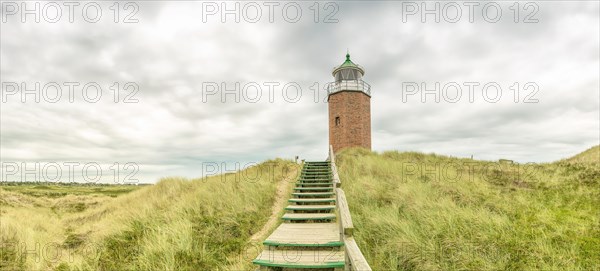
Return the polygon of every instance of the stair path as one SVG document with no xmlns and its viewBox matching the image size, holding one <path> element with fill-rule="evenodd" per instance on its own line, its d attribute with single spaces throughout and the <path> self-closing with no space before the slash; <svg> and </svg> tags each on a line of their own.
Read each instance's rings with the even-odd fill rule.
<svg viewBox="0 0 600 271">
<path fill-rule="evenodd" d="M 283 223 L 263 242 L 264 250 L 252 263 L 259 265 L 259 270 L 271 270 L 271 268 L 288 268 L 292 269 L 305 268 L 329 270 L 343 270 L 345 263 L 344 243 L 341 237 L 339 224 L 337 223 L 336 202 L 333 179 L 330 162 L 305 162 L 302 171 L 291 198 L 288 200 L 289 204 L 285 209 L 287 213 L 282 216 Z"/>
</svg>

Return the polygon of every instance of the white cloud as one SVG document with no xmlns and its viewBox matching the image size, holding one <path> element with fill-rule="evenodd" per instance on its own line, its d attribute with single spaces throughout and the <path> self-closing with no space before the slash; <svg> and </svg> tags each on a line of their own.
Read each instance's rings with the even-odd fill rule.
<svg viewBox="0 0 600 271">
<path fill-rule="evenodd" d="M 1 108 L 1 155 L 3 161 L 92 161 L 104 164 L 137 162 L 145 183 L 170 175 L 199 176 L 201 162 L 247 162 L 299 155 L 308 159 L 324 159 L 327 148 L 327 104 L 313 102 L 311 86 L 331 81 L 331 68 L 341 63 L 348 47 L 354 61 L 366 68 L 365 80 L 372 85 L 373 148 L 378 151 L 393 149 L 422 151 L 487 159 L 510 158 L 520 161 L 553 161 L 599 143 L 600 129 L 598 92 L 600 88 L 598 2 L 539 2 L 539 24 L 513 23 L 509 12 L 496 24 L 483 22 L 480 17 L 475 23 L 421 23 L 417 18 L 401 23 L 401 2 L 339 2 L 338 23 L 314 23 L 309 3 L 301 2 L 304 14 L 299 23 L 288 23 L 276 12 L 275 23 L 268 23 L 265 13 L 260 23 L 234 22 L 221 23 L 215 16 L 207 23 L 202 23 L 200 2 L 139 2 L 138 24 L 112 23 L 108 6 L 104 6 L 106 19 L 94 25 L 78 19 L 75 23 L 20 23 L 14 19 L 2 24 L 1 43 L 1 74 L 3 82 L 98 82 L 104 89 L 102 102 L 94 104 L 84 102 L 78 90 L 75 102 L 62 101 L 57 104 L 21 102 L 14 95 Z M 509 97 L 494 105 L 483 101 L 478 91 L 476 102 L 442 103 L 421 103 L 418 96 L 412 96 L 406 104 L 402 102 L 401 84 L 412 82 L 426 82 L 430 87 L 436 82 L 498 82 L 508 96 L 508 88 L 515 82 L 535 82 L 540 86 L 537 104 L 513 103 Z M 268 101 L 266 86 L 262 88 L 263 97 L 258 103 L 234 102 L 231 95 L 223 103 L 216 94 L 203 103 L 202 84 L 208 82 L 235 84 L 278 82 L 273 103 Z M 127 92 L 121 92 L 119 104 L 112 102 L 111 84 L 130 81 L 139 85 L 136 104 L 121 103 Z M 303 89 L 302 99 L 296 103 L 285 102 L 281 85 L 296 81 Z M 320 19 L 328 13 L 322 10 Z"/>
</svg>

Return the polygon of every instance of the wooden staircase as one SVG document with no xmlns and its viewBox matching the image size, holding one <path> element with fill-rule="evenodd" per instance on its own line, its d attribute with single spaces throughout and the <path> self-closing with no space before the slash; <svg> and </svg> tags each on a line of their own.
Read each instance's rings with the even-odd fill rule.
<svg viewBox="0 0 600 271">
<path fill-rule="evenodd" d="M 346 260 L 343 240 L 336 210 L 336 201 L 335 186 L 330 161 L 323 162 L 305 162 L 288 206 L 284 209 L 288 212 L 282 216 L 284 222 L 263 242 L 264 250 L 252 263 L 259 265 L 259 270 L 304 269 L 335 270 L 344 270 Z"/>
</svg>

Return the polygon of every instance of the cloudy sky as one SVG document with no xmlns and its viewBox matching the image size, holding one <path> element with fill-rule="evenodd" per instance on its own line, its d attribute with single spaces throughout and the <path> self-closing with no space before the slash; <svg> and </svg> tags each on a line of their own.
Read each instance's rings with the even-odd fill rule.
<svg viewBox="0 0 600 271">
<path fill-rule="evenodd" d="M 526 3 L 504 2 L 489 6 L 439 3 L 440 21 L 436 22 L 435 14 L 423 14 L 423 8 L 435 9 L 435 3 L 378 1 L 324 2 L 299 2 L 285 6 L 286 2 L 218 2 L 163 1 L 119 3 L 105 1 L 86 5 L 87 1 L 71 7 L 39 1 L 39 24 L 33 14 L 24 14 L 22 2 L 2 2 L 1 47 L 0 54 L 2 87 L 0 153 L 5 173 L 7 163 L 23 163 L 35 169 L 35 163 L 58 163 L 64 172 L 66 163 L 96 163 L 102 166 L 104 177 L 111 178 L 117 162 L 121 178 L 131 173 L 142 182 L 154 182 L 165 176 L 195 177 L 207 174 L 207 163 L 227 163 L 227 170 L 277 157 L 290 158 L 323 159 L 327 156 L 328 125 L 324 85 L 332 80 L 331 68 L 342 63 L 347 50 L 366 71 L 364 80 L 372 86 L 372 143 L 374 151 L 417 151 L 490 160 L 505 158 L 523 162 L 547 162 L 570 156 L 600 143 L 600 40 L 599 3 L 595 1 L 551 1 Z M 36 2 L 27 2 L 25 8 L 33 9 Z M 419 93 L 407 86 L 419 85 Z M 462 95 L 458 97 L 456 85 L 461 86 Z M 126 168 L 128 162 L 138 166 Z"/>
</svg>

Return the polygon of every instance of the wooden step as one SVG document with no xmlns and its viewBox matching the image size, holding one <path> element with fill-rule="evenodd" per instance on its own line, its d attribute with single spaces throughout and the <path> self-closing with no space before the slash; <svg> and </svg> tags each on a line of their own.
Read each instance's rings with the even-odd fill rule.
<svg viewBox="0 0 600 271">
<path fill-rule="evenodd" d="M 273 246 L 311 247 L 339 247 L 343 245 L 343 241 L 340 240 L 340 229 L 338 223 L 282 223 L 263 243 L 264 245 Z"/>
<path fill-rule="evenodd" d="M 325 191 L 332 190 L 335 188 L 331 187 L 297 187 L 293 189 L 295 190 L 302 191 Z"/>
<path fill-rule="evenodd" d="M 300 181 L 302 182 L 297 182 L 297 184 L 308 185 L 331 185 L 335 184 L 331 181 Z"/>
<path fill-rule="evenodd" d="M 294 221 L 301 220 L 332 220 L 336 218 L 336 217 L 335 213 L 287 213 L 282 216 L 283 221 L 284 220 Z"/>
<path fill-rule="evenodd" d="M 302 196 L 303 197 L 327 197 L 332 196 L 335 194 L 332 192 L 295 192 L 297 193 L 292 193 L 293 196 L 297 196 L 298 197 Z"/>
<path fill-rule="evenodd" d="M 252 262 L 255 264 L 270 267 L 293 268 L 343 268 L 345 264 L 345 256 L 344 251 L 327 251 L 317 250 L 313 251 L 309 250 L 272 250 L 266 249 Z"/>
<path fill-rule="evenodd" d="M 335 198 L 327 198 L 305 199 L 306 198 L 301 199 L 295 198 L 291 198 L 293 199 L 289 199 L 288 202 L 303 203 L 322 203 L 335 202 Z"/>
<path fill-rule="evenodd" d="M 294 211 L 312 211 L 329 210 L 333 210 L 335 209 L 335 205 L 288 205 L 285 209 L 285 210 Z"/>
<path fill-rule="evenodd" d="M 334 178 L 330 176 L 301 176 L 300 175 L 299 180 L 306 181 L 330 181 Z"/>
<path fill-rule="evenodd" d="M 301 176 L 297 179 L 299 180 L 306 181 L 330 181 L 334 178 L 330 176 Z"/>
<path fill-rule="evenodd" d="M 296 182 L 297 186 L 303 186 L 301 187 L 312 186 L 332 186 L 333 184 L 333 182 Z"/>
</svg>

